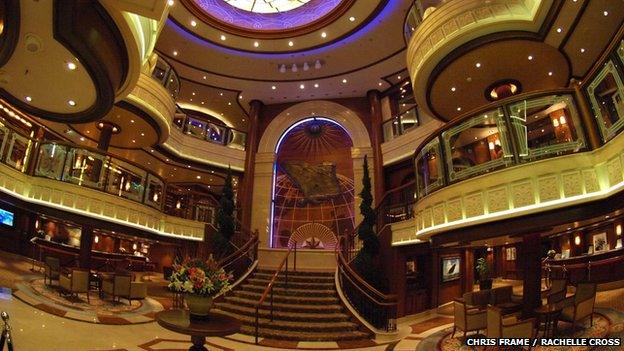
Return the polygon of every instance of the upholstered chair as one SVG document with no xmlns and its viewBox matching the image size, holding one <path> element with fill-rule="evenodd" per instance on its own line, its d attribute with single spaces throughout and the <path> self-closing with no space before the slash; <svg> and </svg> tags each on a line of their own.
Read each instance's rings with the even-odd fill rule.
<svg viewBox="0 0 624 351">
<path fill-rule="evenodd" d="M 44 284 L 47 280 L 51 286 L 53 280 L 59 280 L 60 274 L 60 259 L 56 257 L 50 256 L 45 256 L 45 265 Z"/>
<path fill-rule="evenodd" d="M 132 275 L 116 275 L 111 279 L 103 280 L 102 287 L 103 292 L 114 297 L 112 298 L 114 299 L 126 298 L 129 302 L 135 299 L 144 299 L 147 295 L 147 286 L 145 283 L 132 281 Z"/>
<path fill-rule="evenodd" d="M 503 309 L 493 306 L 487 306 L 487 329 L 486 334 L 487 338 L 534 338 L 536 335 L 536 319 L 532 318 L 520 321 L 513 317 L 504 317 Z"/>
<path fill-rule="evenodd" d="M 567 279 L 553 279 L 551 282 L 551 287 L 547 292 L 546 301 L 548 304 L 552 304 L 557 303 L 562 301 L 566 298 L 567 290 Z"/>
<path fill-rule="evenodd" d="M 461 329 L 465 338 L 467 332 L 472 331 L 477 331 L 477 333 L 481 330 L 486 329 L 487 323 L 487 317 L 486 310 L 468 306 L 464 300 L 460 299 L 457 299 L 453 301 L 454 307 L 454 325 L 453 332 L 451 337 L 454 337 L 456 330 Z"/>
<path fill-rule="evenodd" d="M 76 269 L 72 269 L 69 274 L 65 275 L 65 274 L 60 275 L 59 282 L 60 287 L 62 292 L 69 293 L 75 295 L 79 293 L 85 293 L 87 297 L 87 301 L 90 302 L 89 297 L 89 271 L 85 270 Z"/>
<path fill-rule="evenodd" d="M 579 283 L 576 288 L 575 295 L 563 300 L 564 307 L 560 316 L 559 320 L 569 322 L 575 325 L 579 322 L 588 317 L 590 317 L 590 325 L 593 325 L 593 312 L 596 295 L 596 283 Z"/>
</svg>

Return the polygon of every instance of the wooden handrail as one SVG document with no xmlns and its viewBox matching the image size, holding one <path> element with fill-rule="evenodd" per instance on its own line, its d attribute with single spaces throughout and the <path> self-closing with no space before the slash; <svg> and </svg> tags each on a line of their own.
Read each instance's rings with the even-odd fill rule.
<svg viewBox="0 0 624 351">
<path fill-rule="evenodd" d="M 250 239 L 242 246 L 232 253 L 219 261 L 219 266 L 224 267 L 230 264 L 242 256 L 252 248 L 258 242 L 259 238 L 257 231 L 251 233 Z"/>
<path fill-rule="evenodd" d="M 381 292 L 361 278 L 359 274 L 353 270 L 347 262 L 343 255 L 342 256 L 341 250 L 337 250 L 338 252 L 338 259 L 340 263 L 340 267 L 343 267 L 346 272 L 357 281 L 356 285 L 360 285 L 364 287 L 370 291 L 374 294 L 379 298 L 383 300 L 387 300 L 396 299 L 396 295 L 387 295 Z M 358 286 L 359 290 L 361 288 Z"/>
<path fill-rule="evenodd" d="M 294 251 L 294 271 L 296 271 L 296 262 L 297 242 L 295 241 L 288 251 L 278 267 L 264 291 L 256 306 L 255 311 L 255 343 L 258 344 L 259 330 L 259 308 L 261 307 L 270 291 L 271 294 L 271 309 L 270 311 L 271 321 L 273 321 L 273 287 L 276 279 L 284 266 L 286 267 L 285 274 L 285 282 L 286 290 L 288 287 L 288 259 L 292 251 Z"/>
</svg>

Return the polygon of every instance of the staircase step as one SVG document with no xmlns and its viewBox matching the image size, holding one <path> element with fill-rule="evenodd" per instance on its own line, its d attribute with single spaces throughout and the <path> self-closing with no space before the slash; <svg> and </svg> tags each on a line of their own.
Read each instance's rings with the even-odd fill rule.
<svg viewBox="0 0 624 351">
<path fill-rule="evenodd" d="M 287 312 L 299 312 L 304 313 L 308 312 L 329 313 L 337 313 L 343 311 L 342 306 L 338 304 L 316 304 L 312 305 L 300 304 L 279 303 L 274 300 L 274 309 L 277 310 Z M 235 305 L 255 308 L 258 301 L 257 299 L 250 299 L 234 296 L 227 296 L 224 301 Z M 260 308 L 262 309 L 268 310 L 270 305 L 265 304 Z"/>
<path fill-rule="evenodd" d="M 291 287 L 287 288 L 274 287 L 273 290 L 274 295 L 285 296 L 304 296 L 309 297 L 313 296 L 318 297 L 331 297 L 336 296 L 336 289 L 328 289 L 322 290 L 318 289 L 296 289 Z M 266 290 L 266 286 L 249 284 L 242 284 L 240 287 L 241 291 L 246 291 L 262 293 Z"/>
<path fill-rule="evenodd" d="M 327 304 L 339 304 L 339 299 L 335 296 L 324 296 L 320 297 L 316 296 L 306 296 L 286 295 L 274 294 L 274 302 L 294 304 L 306 304 L 310 305 Z M 246 298 L 257 301 L 261 298 L 263 292 L 250 291 L 238 290 L 233 291 L 234 296 Z M 268 296 L 265 301 L 265 303 L 269 303 L 270 296 Z"/>
<path fill-rule="evenodd" d="M 274 310 L 273 314 L 274 320 L 290 321 L 317 322 L 336 322 L 349 321 L 350 317 L 343 313 L 326 313 L 315 311 L 303 312 L 294 312 L 280 311 L 274 304 Z M 229 303 L 218 303 L 214 305 L 221 310 L 224 311 L 255 318 L 255 307 L 249 307 L 237 305 Z M 259 318 L 270 318 L 270 309 L 259 309 Z"/>
<path fill-rule="evenodd" d="M 302 332 L 282 330 L 278 330 L 259 328 L 258 333 L 260 338 L 265 338 L 283 340 L 308 341 L 341 341 L 365 339 L 369 339 L 370 335 L 360 331 L 352 331 L 347 333 L 337 332 Z M 243 325 L 241 328 L 241 333 L 249 335 L 255 335 L 255 327 Z"/>
<path fill-rule="evenodd" d="M 259 318 L 259 326 L 264 329 L 273 329 L 279 331 L 283 331 L 287 330 L 291 331 L 310 332 L 349 332 L 358 330 L 358 325 L 350 321 L 330 322 L 311 322 L 291 321 L 279 320 L 275 319 L 271 321 L 267 318 Z M 226 311 L 220 310 L 224 314 L 229 315 L 236 318 L 244 325 L 255 327 L 255 317 L 242 315 Z"/>
<path fill-rule="evenodd" d="M 295 279 L 299 278 L 310 279 L 314 280 L 315 279 L 321 279 L 325 280 L 329 279 L 334 280 L 335 272 L 313 272 L 297 271 L 293 271 L 289 270 L 288 274 L 290 280 L 290 277 L 294 277 Z M 268 276 L 270 280 L 270 278 L 275 274 L 275 270 L 266 270 L 260 269 L 255 272 L 255 275 Z M 277 278 L 282 278 L 285 274 L 285 272 L 281 271 Z"/>
<path fill-rule="evenodd" d="M 334 289 L 335 285 L 334 281 L 328 282 L 313 282 L 293 281 L 289 276 L 288 286 L 289 288 L 300 289 L 323 290 L 329 290 Z M 266 287 L 270 283 L 270 279 L 258 278 L 254 277 L 247 280 L 248 283 L 254 285 Z M 284 280 L 279 280 L 275 283 L 274 287 L 285 288 L 286 284 Z"/>
</svg>

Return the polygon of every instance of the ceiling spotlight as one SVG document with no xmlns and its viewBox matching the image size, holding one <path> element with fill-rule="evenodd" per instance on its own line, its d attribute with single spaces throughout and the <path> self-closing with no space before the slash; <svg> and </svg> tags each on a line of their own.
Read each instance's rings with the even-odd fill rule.
<svg viewBox="0 0 624 351">
<path fill-rule="evenodd" d="M 322 32 L 321 35 L 322 38 L 326 38 L 327 34 L 326 32 Z"/>
<path fill-rule="evenodd" d="M 199 176 L 196 176 L 197 179 L 201 179 L 201 176 L 197 175 Z"/>
<path fill-rule="evenodd" d="M 551 72 L 550 70 L 548 73 L 549 76 L 552 76 L 553 74 L 552 70 Z"/>
<path fill-rule="evenodd" d="M 85 141 L 85 138 L 84 137 L 80 137 L 80 141 Z"/>
<path fill-rule="evenodd" d="M 223 96 L 223 93 L 221 92 L 218 94 L 221 96 Z"/>
<path fill-rule="evenodd" d="M 533 60 L 533 56 L 531 55 L 529 55 L 528 58 L 528 60 Z"/>
<path fill-rule="evenodd" d="M 200 103 L 203 105 L 206 103 L 203 101 Z"/>
<path fill-rule="evenodd" d="M 314 85 L 314 88 L 318 88 L 319 86 L 318 82 L 317 84 L 316 82 Z"/>
<path fill-rule="evenodd" d="M 243 95 L 239 95 L 238 99 L 239 97 L 239 99 L 243 99 Z"/>
<path fill-rule="evenodd" d="M 355 17 L 351 16 L 350 18 L 349 16 L 349 21 L 354 22 L 355 21 Z"/>
<path fill-rule="evenodd" d="M 347 79 L 343 79 L 342 82 L 343 83 L 347 83 Z"/>
<path fill-rule="evenodd" d="M 253 46 L 257 48 L 258 46 L 259 48 L 259 42 L 257 41 L 256 40 L 253 44 Z"/>
<path fill-rule="evenodd" d="M 145 133 L 141 132 L 141 134 L 140 132 L 141 136 L 145 136 Z"/>
<path fill-rule="evenodd" d="M 608 16 L 609 12 L 608 14 L 608 11 L 604 10 L 606 11 L 603 11 L 603 14 L 605 17 Z"/>
<path fill-rule="evenodd" d="M 207 77 L 205 76 L 203 76 L 204 81 Z"/>
<path fill-rule="evenodd" d="M 195 92 L 192 92 L 192 95 L 195 96 L 196 95 Z"/>
<path fill-rule="evenodd" d="M 461 107 L 457 107 L 457 111 L 461 111 Z"/>
<path fill-rule="evenodd" d="M 380 82 L 379 81 L 378 86 L 382 86 L 383 84 L 384 83 Z"/>
<path fill-rule="evenodd" d="M 77 68 L 76 64 L 72 62 L 68 62 L 67 64 L 67 68 L 70 70 L 75 70 Z"/>
<path fill-rule="evenodd" d="M 289 41 L 288 44 L 288 46 L 293 47 L 291 46 L 295 46 L 294 45 L 293 41 Z"/>
<path fill-rule="evenodd" d="M 173 6 L 174 4 L 174 0 L 168 0 L 168 4 L 169 6 Z"/>
<path fill-rule="evenodd" d="M 478 68 L 482 67 L 481 66 L 481 63 L 478 62 L 474 65 Z"/>
<path fill-rule="evenodd" d="M 562 28 L 560 27 L 559 27 L 556 29 L 557 33 L 561 33 L 562 32 Z"/>
<path fill-rule="evenodd" d="M 300 84 L 299 88 L 302 89 L 306 88 L 305 87 L 305 85 L 304 84 Z"/>
<path fill-rule="evenodd" d="M 581 48 L 580 51 L 582 53 L 586 52 L 585 51 L 585 48 Z"/>
<path fill-rule="evenodd" d="M 135 123 L 135 120 L 131 119 L 130 121 L 131 123 Z"/>
<path fill-rule="evenodd" d="M 198 23 L 194 20 L 193 20 L 190 22 L 191 26 L 195 27 L 197 24 Z"/>
<path fill-rule="evenodd" d="M 136 140 L 134 139 L 132 139 L 132 143 L 136 143 Z"/>
<path fill-rule="evenodd" d="M 222 34 L 220 37 L 220 40 L 225 41 L 226 40 L 226 36 Z"/>
<path fill-rule="evenodd" d="M 26 96 L 25 99 L 26 101 L 31 102 L 32 100 L 31 96 Z"/>
<path fill-rule="evenodd" d="M 272 90 L 276 90 L 276 86 L 273 85 L 271 88 Z"/>
<path fill-rule="evenodd" d="M 71 106 L 75 106 L 76 104 L 77 103 L 73 100 L 68 100 L 68 101 L 67 103 Z"/>
<path fill-rule="evenodd" d="M 233 104 L 230 102 L 228 102 L 228 106 L 231 106 Z"/>
<path fill-rule="evenodd" d="M 177 51 L 173 51 L 173 55 L 176 56 L 178 55 L 178 52 Z"/>
<path fill-rule="evenodd" d="M 453 92 L 457 91 L 456 90 L 456 87 L 451 87 L 450 91 L 451 90 Z"/>
</svg>

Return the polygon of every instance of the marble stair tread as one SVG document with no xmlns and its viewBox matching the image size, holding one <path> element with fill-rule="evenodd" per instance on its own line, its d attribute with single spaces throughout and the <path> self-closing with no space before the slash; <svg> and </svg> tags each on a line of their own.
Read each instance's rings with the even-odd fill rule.
<svg viewBox="0 0 624 351">
<path fill-rule="evenodd" d="M 322 282 L 294 281 L 289 278 L 288 285 L 289 288 L 300 289 L 308 289 L 325 290 L 332 289 L 336 286 L 333 281 L 329 282 Z M 255 278 L 251 278 L 246 281 L 251 284 L 266 287 L 270 283 L 270 279 Z M 276 281 L 274 286 L 282 288 L 286 287 L 286 284 L 284 280 Z"/>
<path fill-rule="evenodd" d="M 297 280 L 314 281 L 333 282 L 335 279 L 334 274 L 328 275 L 324 275 L 313 273 L 297 272 L 293 272 L 289 271 L 288 275 L 289 281 L 290 279 Z M 260 272 L 256 273 L 254 277 L 258 278 L 271 279 L 276 271 L 271 272 Z M 278 280 L 285 280 L 285 274 L 283 270 L 277 277 Z"/>
<path fill-rule="evenodd" d="M 259 328 L 259 337 L 273 339 L 284 340 L 307 341 L 343 341 L 352 340 L 369 339 L 370 336 L 366 333 L 359 331 L 351 331 L 346 333 L 340 332 L 303 332 L 283 330 L 278 330 Z M 255 327 L 242 325 L 241 332 L 248 335 L 255 335 Z"/>
<path fill-rule="evenodd" d="M 289 274 L 296 275 L 311 276 L 332 277 L 333 279 L 335 272 L 333 271 L 322 272 L 306 271 L 295 271 L 289 270 Z M 271 274 L 271 275 L 275 273 L 275 269 L 264 269 L 260 268 L 262 269 L 257 269 L 255 273 L 258 274 Z"/>
<path fill-rule="evenodd" d="M 294 312 L 319 312 L 324 313 L 339 312 L 343 310 L 341 305 L 337 304 L 322 304 L 308 305 L 300 304 L 280 303 L 274 301 L 274 306 L 275 310 Z M 258 301 L 257 299 L 250 299 L 233 296 L 225 296 L 225 301 L 241 306 L 241 305 L 255 308 Z M 260 309 L 268 309 L 270 305 L 264 304 Z"/>
<path fill-rule="evenodd" d="M 319 297 L 332 296 L 336 296 L 337 294 L 335 289 L 315 290 L 317 289 L 296 289 L 291 287 L 287 288 L 274 287 L 273 289 L 274 295 L 287 296 L 314 296 Z M 244 291 L 251 291 L 263 293 L 267 287 L 265 286 L 249 284 L 243 284 L 240 288 Z"/>
<path fill-rule="evenodd" d="M 316 310 L 312 310 L 305 312 L 295 312 L 281 311 L 274 305 L 273 317 L 277 320 L 300 321 L 332 322 L 339 321 L 349 321 L 350 317 L 343 313 L 334 313 L 336 312 L 327 313 Z M 249 307 L 237 305 L 229 303 L 217 303 L 216 306 L 221 310 L 232 312 L 237 314 L 255 317 L 255 307 Z M 259 314 L 261 318 L 270 318 L 270 309 L 259 309 Z"/>
<path fill-rule="evenodd" d="M 274 294 L 274 302 L 295 303 L 318 304 L 339 304 L 339 299 L 335 296 L 321 296 L 323 297 L 304 295 L 300 296 L 294 295 L 284 295 Z M 258 301 L 262 295 L 262 291 L 247 291 L 239 290 L 234 292 L 234 296 L 249 298 Z M 269 297 L 267 297 L 266 303 Z"/>
<path fill-rule="evenodd" d="M 274 319 L 272 322 L 267 318 L 259 318 L 259 325 L 266 329 L 301 331 L 323 332 L 324 331 L 354 331 L 358 329 L 358 325 L 355 323 L 347 321 L 335 322 L 324 322 L 320 323 L 316 322 L 287 321 Z M 246 316 L 218 309 L 222 313 L 236 318 L 244 325 L 255 326 L 255 316 Z"/>
</svg>

